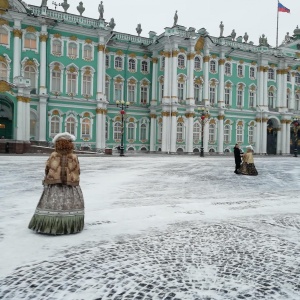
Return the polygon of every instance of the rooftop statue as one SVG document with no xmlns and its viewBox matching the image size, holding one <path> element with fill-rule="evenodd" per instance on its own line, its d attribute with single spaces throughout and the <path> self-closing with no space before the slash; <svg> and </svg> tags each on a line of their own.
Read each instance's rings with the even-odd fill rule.
<svg viewBox="0 0 300 300">
<path fill-rule="evenodd" d="M 67 3 L 67 0 L 64 0 L 63 3 L 61 3 L 62 8 L 63 6 L 64 12 L 68 12 L 67 11 L 70 6 L 71 5 Z"/>
<path fill-rule="evenodd" d="M 234 30 L 233 28 L 231 35 L 232 40 L 234 41 L 236 36 L 235 28 Z"/>
<path fill-rule="evenodd" d="M 78 7 L 77 5 L 77 9 L 80 14 L 81 17 L 82 15 L 82 14 L 85 10 L 84 6 L 83 8 L 83 3 L 84 2 L 80 1 Z"/>
<path fill-rule="evenodd" d="M 98 7 L 99 15 L 100 13 L 99 18 L 102 19 L 103 19 L 104 12 L 104 8 L 103 1 L 101 1 Z"/>
<path fill-rule="evenodd" d="M 108 27 L 109 27 L 113 30 L 116 24 L 114 21 L 114 18 L 111 18 L 110 23 L 109 21 Z"/>
<path fill-rule="evenodd" d="M 246 44 L 249 38 L 248 34 L 246 33 L 248 32 L 245 32 L 244 37 L 243 37 Z"/>
<path fill-rule="evenodd" d="M 267 39 L 263 33 L 262 35 L 259 39 L 259 46 L 264 46 L 268 47 L 269 45 Z"/>
<path fill-rule="evenodd" d="M 47 1 L 49 0 L 42 0 L 41 6 L 47 6 Z"/>
<path fill-rule="evenodd" d="M 221 22 L 219 26 L 220 30 L 220 37 L 223 37 L 224 27 L 224 25 L 222 21 Z"/>
<path fill-rule="evenodd" d="M 142 31 L 141 24 L 138 24 L 136 30 L 136 31 L 138 35 L 139 37 Z"/>
<path fill-rule="evenodd" d="M 176 11 L 174 17 L 174 22 L 173 26 L 176 26 L 177 24 L 178 19 L 177 10 Z"/>
</svg>

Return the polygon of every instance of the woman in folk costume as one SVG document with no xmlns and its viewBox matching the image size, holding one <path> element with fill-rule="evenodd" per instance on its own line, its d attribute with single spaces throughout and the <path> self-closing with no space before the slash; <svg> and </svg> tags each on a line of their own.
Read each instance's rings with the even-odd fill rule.
<svg viewBox="0 0 300 300">
<path fill-rule="evenodd" d="M 247 151 L 246 152 L 243 156 L 243 162 L 240 170 L 242 175 L 250 175 L 254 176 L 258 175 L 258 173 L 256 169 L 254 164 L 253 153 L 253 149 L 251 145 L 247 146 L 246 147 Z"/>
<path fill-rule="evenodd" d="M 45 171 L 45 177 L 43 183 L 44 189 L 34 214 L 29 224 L 29 228 L 39 233 L 55 235 L 78 233 L 83 230 L 84 224 L 84 201 L 82 192 L 79 183 L 80 168 L 78 158 L 73 152 L 75 137 L 67 132 L 56 135 L 53 140 L 55 146 L 55 150 L 50 156 L 47 161 Z"/>
</svg>

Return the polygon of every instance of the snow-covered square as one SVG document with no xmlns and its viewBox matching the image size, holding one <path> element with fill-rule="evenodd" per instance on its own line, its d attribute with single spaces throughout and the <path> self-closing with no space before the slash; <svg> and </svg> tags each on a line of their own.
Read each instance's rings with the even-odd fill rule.
<svg viewBox="0 0 300 300">
<path fill-rule="evenodd" d="M 0 156 L 0 299 L 79 299 L 186 300 L 288 299 L 300 299 L 300 179 L 299 158 L 271 156 L 254 158 L 259 175 L 255 177 L 234 174 L 234 160 L 233 156 L 219 157 L 205 157 L 178 155 L 144 155 L 120 157 L 103 155 L 96 157 L 79 157 L 81 168 L 81 186 L 85 200 L 85 227 L 82 233 L 73 235 L 55 236 L 36 234 L 27 228 L 43 189 L 42 184 L 46 156 Z"/>
</svg>

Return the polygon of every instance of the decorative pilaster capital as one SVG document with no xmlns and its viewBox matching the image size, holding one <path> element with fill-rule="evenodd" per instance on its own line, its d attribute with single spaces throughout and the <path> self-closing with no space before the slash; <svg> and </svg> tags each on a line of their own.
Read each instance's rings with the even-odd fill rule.
<svg viewBox="0 0 300 300">
<path fill-rule="evenodd" d="M 162 113 L 161 111 L 161 115 L 164 117 L 169 117 L 170 116 L 170 112 L 163 111 Z"/>
<path fill-rule="evenodd" d="M 167 51 L 166 52 L 165 50 L 164 55 L 166 58 L 170 58 L 171 56 L 171 52 Z"/>
<path fill-rule="evenodd" d="M 175 115 L 175 118 L 178 114 L 178 112 L 176 110 L 175 112 L 171 112 L 171 116 L 174 117 Z"/>
<path fill-rule="evenodd" d="M 48 38 L 48 35 L 46 34 L 41 34 L 40 37 L 40 41 L 42 42 L 46 42 Z"/>
<path fill-rule="evenodd" d="M 285 75 L 288 73 L 288 69 L 282 69 L 282 74 Z"/>
<path fill-rule="evenodd" d="M 158 63 L 158 58 L 157 57 L 153 57 L 152 59 L 153 63 Z"/>
<path fill-rule="evenodd" d="M 155 114 L 150 114 L 150 118 L 156 119 L 157 117 L 157 115 Z"/>
<path fill-rule="evenodd" d="M 19 29 L 13 29 L 13 33 L 14 37 L 18 37 L 21 38 L 22 36 L 22 31 Z"/>
<path fill-rule="evenodd" d="M 225 63 L 225 59 L 219 59 L 218 64 L 220 65 L 224 65 Z"/>
<path fill-rule="evenodd" d="M 287 122 L 288 120 L 283 119 L 279 121 L 281 122 L 279 123 L 283 124 L 287 124 Z"/>
<path fill-rule="evenodd" d="M 102 108 L 96 108 L 96 114 L 101 114 L 105 115 L 107 112 L 107 110 Z"/>
<path fill-rule="evenodd" d="M 268 122 L 268 118 L 262 118 L 262 122 L 265 123 L 263 122 Z"/>
<path fill-rule="evenodd" d="M 185 117 L 188 118 L 194 118 L 195 114 L 196 113 L 190 112 L 189 113 L 185 113 Z"/>
<path fill-rule="evenodd" d="M 187 56 L 187 60 L 193 60 L 195 57 L 195 53 L 188 53 Z"/>
<path fill-rule="evenodd" d="M 15 97 L 17 98 L 17 101 L 26 103 L 30 103 L 30 100 L 32 100 L 28 97 L 20 96 Z"/>
<path fill-rule="evenodd" d="M 277 69 L 276 73 L 278 74 L 276 75 L 281 75 L 282 74 L 282 70 L 281 69 Z"/>
<path fill-rule="evenodd" d="M 218 115 L 217 119 L 218 117 L 218 120 L 224 120 L 225 116 L 223 115 Z"/>
<path fill-rule="evenodd" d="M 204 64 L 205 63 L 210 61 L 210 56 L 204 56 L 203 59 Z"/>
<path fill-rule="evenodd" d="M 97 48 L 98 50 L 98 52 L 104 52 L 105 48 L 105 45 L 101 44 L 99 44 Z"/>
<path fill-rule="evenodd" d="M 179 53 L 179 51 L 177 50 L 173 50 L 172 53 L 172 57 L 177 57 Z"/>
<path fill-rule="evenodd" d="M 261 119 L 259 118 L 255 118 L 255 121 L 258 123 L 262 122 L 261 121 Z"/>
<path fill-rule="evenodd" d="M 263 67 L 263 72 L 268 72 L 269 68 L 270 67 L 267 66 Z"/>
</svg>

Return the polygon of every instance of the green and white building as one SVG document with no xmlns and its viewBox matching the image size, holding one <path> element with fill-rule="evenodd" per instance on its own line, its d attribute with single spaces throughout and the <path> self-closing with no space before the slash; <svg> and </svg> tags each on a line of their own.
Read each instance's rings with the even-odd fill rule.
<svg viewBox="0 0 300 300">
<path fill-rule="evenodd" d="M 199 152 L 203 138 L 204 151 L 221 154 L 231 152 L 235 143 L 240 143 L 242 148 L 249 144 L 253 145 L 256 153 L 289 154 L 293 135 L 292 122 L 300 112 L 300 29 L 295 29 L 293 36 L 287 37 L 280 47 L 275 49 L 268 45 L 266 38 L 262 35 L 257 46 L 245 37 L 211 37 L 204 28 L 198 30 L 178 25 L 176 21 L 162 33 L 149 32 L 149 37 L 141 37 L 139 25 L 135 35 L 114 31 L 114 20 L 95 19 L 73 14 L 48 8 L 47 1 L 43 1 L 41 6 L 30 5 L 18 0 L 0 0 L 0 136 L 18 143 L 49 143 L 58 132 L 67 131 L 76 136 L 76 147 L 101 151 L 106 148 L 115 148 L 120 145 L 123 127 L 119 108 L 116 104 L 117 99 L 130 103 L 124 118 L 124 139 L 125 151 L 176 152 L 192 153 Z M 209 113 L 203 122 L 200 117 L 202 107 Z"/>
</svg>

